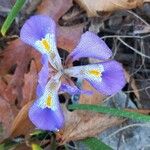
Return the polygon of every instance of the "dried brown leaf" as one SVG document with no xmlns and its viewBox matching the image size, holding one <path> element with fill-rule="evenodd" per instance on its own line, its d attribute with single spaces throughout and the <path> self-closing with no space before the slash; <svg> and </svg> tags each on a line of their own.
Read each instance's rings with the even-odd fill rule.
<svg viewBox="0 0 150 150">
<path fill-rule="evenodd" d="M 108 12 L 109 12 L 125 9 L 131 9 L 142 6 L 145 1 L 141 0 L 105 0 L 105 2 L 102 0 L 93 0 L 95 1 L 87 0 L 75 0 L 75 2 L 76 2 L 88 12 L 86 13 L 90 16 L 96 16 L 101 13 L 104 14 Z"/>
<path fill-rule="evenodd" d="M 70 9 L 73 4 L 72 5 L 72 0 L 42 0 L 41 4 L 38 6 L 37 13 L 40 14 L 51 16 L 55 21 L 59 21 L 57 20 Z"/>
<path fill-rule="evenodd" d="M 12 137 L 15 137 L 21 135 L 26 135 L 30 133 L 32 132 L 30 131 L 32 131 L 34 127 L 30 120 L 28 116 L 28 111 L 31 106 L 33 102 L 34 101 L 31 101 L 29 102 L 25 105 L 24 106 L 20 111 L 16 117 L 15 118 L 13 122 L 11 127 L 11 131 L 10 133 Z"/>
<path fill-rule="evenodd" d="M 35 61 L 32 61 L 31 64 L 30 71 L 26 74 L 24 76 L 24 85 L 22 91 L 23 89 L 23 100 L 21 104 L 21 106 L 23 106 L 30 101 L 34 100 L 36 97 L 35 93 L 36 89 L 38 74 L 37 76 L 37 71 L 35 63 Z"/>
<path fill-rule="evenodd" d="M 97 113 L 81 111 L 76 111 L 70 112 L 64 107 L 65 122 L 65 126 L 63 130 L 62 130 L 57 134 L 57 138 L 60 143 L 61 144 L 65 144 L 65 143 L 70 141 L 73 140 L 73 141 L 83 139 L 87 137 L 91 137 L 94 136 L 108 128 L 121 123 L 122 121 L 123 120 L 113 117 L 111 117 Z M 79 103 L 86 104 L 100 104 L 104 98 L 104 96 L 98 93 L 88 82 L 84 81 L 83 86 L 84 89 L 87 89 L 93 91 L 94 94 L 90 96 L 88 95 L 81 95 L 79 102 Z"/>
<path fill-rule="evenodd" d="M 10 73 L 12 74 L 10 78 L 9 82 L 7 82 L 7 87 L 6 87 L 4 92 L 5 94 L 5 99 L 11 103 L 12 104 L 14 104 L 16 99 L 19 101 L 23 100 L 22 99 L 22 90 L 21 90 L 23 83 L 24 74 L 27 70 L 27 68 L 31 58 L 30 56 L 31 50 L 29 47 L 19 40 L 16 40 L 10 44 L 4 51 L 4 52 L 0 54 L 1 59 L 0 66 L 1 70 L 0 71 L 0 75 L 4 77 L 5 75 L 9 74 L 10 70 L 12 72 L 12 67 L 14 72 L 14 73 Z M 16 68 L 14 67 L 15 65 L 16 67 Z"/>
<path fill-rule="evenodd" d="M 67 142 L 72 141 L 70 140 L 74 141 L 94 136 L 108 128 L 121 123 L 122 121 L 123 120 L 113 117 L 111 117 L 96 113 L 90 112 L 76 111 L 70 112 L 64 108 L 65 120 L 65 125 L 64 129 L 57 133 L 57 138 L 60 143 L 60 144 L 64 144 Z"/>
<path fill-rule="evenodd" d="M 7 105 L 11 105 L 6 110 L 7 111 L 4 115 L 3 110 L 4 109 L 5 109 L 5 105 L 4 107 L 0 112 L 3 116 L 3 118 L 5 118 L 9 117 L 9 113 L 11 110 L 11 114 L 15 117 L 18 113 L 18 109 L 20 105 L 20 103 L 24 104 L 28 101 L 32 99 L 32 97 L 35 93 L 35 87 L 37 79 L 37 65 L 39 68 L 39 66 L 32 62 L 31 65 L 30 72 L 26 73 L 28 70 L 29 64 L 34 57 L 37 63 L 40 60 L 35 58 L 40 55 L 32 55 L 38 52 L 33 52 L 33 48 L 25 44 L 20 40 L 19 39 L 14 41 L 0 54 L 1 59 L 0 64 L 0 69 L 1 67 L 0 74 L 1 78 L 0 79 L 0 94 L 4 100 Z M 9 132 L 10 132 L 10 128 L 12 124 L 13 123 L 9 121 L 9 118 L 8 118 L 7 122 L 9 123 L 9 127 L 6 123 L 5 128 L 7 132 L 6 137 Z M 3 107 L 3 104 L 1 103 L 0 107 Z M 22 122 L 21 126 L 25 122 Z"/>
<path fill-rule="evenodd" d="M 103 100 L 105 97 L 105 96 L 96 91 L 87 81 L 84 81 L 83 84 L 83 89 L 89 90 L 93 92 L 93 94 L 91 95 L 82 94 L 79 101 L 80 104 L 100 104 Z"/>
<path fill-rule="evenodd" d="M 0 141 L 1 141 L 9 136 L 10 130 L 11 125 L 14 118 L 14 115 L 12 109 L 10 105 L 6 100 L 1 97 L 0 98 Z"/>
<path fill-rule="evenodd" d="M 78 25 L 69 27 L 64 27 L 58 26 L 57 39 L 58 47 L 66 50 L 69 52 L 71 52 L 75 47 L 79 41 L 82 33 L 83 33 L 83 29 L 84 25 L 82 24 Z"/>
<path fill-rule="evenodd" d="M 1 71 L 0 69 L 0 74 L 1 76 L 6 74 L 10 72 L 8 71 L 13 68 L 15 64 L 19 66 L 17 67 L 20 67 L 19 70 L 25 70 L 24 73 L 26 70 L 26 68 L 21 67 L 22 61 L 28 61 L 29 58 L 28 57 L 30 54 L 30 50 L 28 46 L 24 44 L 21 40 L 16 40 L 12 42 L 11 42 L 7 48 L 6 46 L 6 48 L 0 55 L 1 60 L 0 63 Z"/>
<path fill-rule="evenodd" d="M 4 80 L 4 79 L 0 77 L 0 92 L 2 95 L 0 96 L 3 96 L 3 94 L 7 86 L 7 85 Z"/>
</svg>

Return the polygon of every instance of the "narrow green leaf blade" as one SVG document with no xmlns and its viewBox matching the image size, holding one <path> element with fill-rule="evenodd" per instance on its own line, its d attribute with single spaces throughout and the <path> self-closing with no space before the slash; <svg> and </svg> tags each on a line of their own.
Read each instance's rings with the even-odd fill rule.
<svg viewBox="0 0 150 150">
<path fill-rule="evenodd" d="M 7 31 L 11 25 L 13 21 L 23 6 L 26 0 L 17 0 L 15 4 L 8 15 L 3 25 L 2 24 L 1 32 L 4 37 Z"/>
<path fill-rule="evenodd" d="M 111 115 L 112 116 L 119 117 L 123 117 L 134 120 L 134 121 L 149 122 L 150 122 L 150 116 L 142 114 L 135 112 L 130 112 L 122 109 L 116 108 L 111 108 L 104 106 L 95 105 L 79 104 L 73 104 L 68 106 L 69 109 L 78 110 L 86 110 L 96 112 L 107 114 Z"/>
<path fill-rule="evenodd" d="M 82 143 L 86 145 L 90 150 L 112 150 L 112 148 L 111 148 L 107 145 L 98 139 L 93 137 L 89 138 L 87 138 L 83 140 L 82 139 Z"/>
</svg>

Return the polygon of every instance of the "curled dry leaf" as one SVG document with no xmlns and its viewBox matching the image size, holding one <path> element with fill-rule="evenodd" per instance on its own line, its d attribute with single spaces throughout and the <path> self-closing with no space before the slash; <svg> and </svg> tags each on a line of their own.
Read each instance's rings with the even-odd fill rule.
<svg viewBox="0 0 150 150">
<path fill-rule="evenodd" d="M 77 2 L 80 6 L 84 8 L 89 16 L 98 16 L 100 14 L 105 14 L 109 12 L 125 9 L 131 9 L 142 6 L 144 2 L 148 2 L 147 1 L 141 0 L 105 0 L 105 3 L 104 0 L 93 0 L 95 1 L 87 0 L 75 0 L 75 2 Z"/>
<path fill-rule="evenodd" d="M 1 94 L 2 98 L 4 95 L 3 95 L 5 90 L 7 86 L 7 85 L 3 78 L 1 76 L 0 78 L 0 92 L 2 95 Z"/>
<path fill-rule="evenodd" d="M 30 53 L 30 48 L 20 40 L 14 40 L 14 41 L 10 43 L 8 47 L 7 46 L 1 54 L 0 52 L 0 59 L 1 57 L 0 66 L 1 67 L 0 74 L 1 76 L 6 74 L 9 73 L 10 68 L 12 72 L 14 69 L 15 71 L 16 65 L 15 67 L 16 64 L 18 68 L 19 66 L 19 70 L 21 70 L 25 72 L 27 68 L 23 68 L 24 66 L 21 66 L 22 64 L 23 63 L 23 65 L 26 63 L 21 62 L 24 61 L 28 61 Z M 13 64 L 14 66 L 12 66 Z"/>
<path fill-rule="evenodd" d="M 22 98 L 22 88 L 23 84 L 24 74 L 27 70 L 31 57 L 31 48 L 19 40 L 14 40 L 4 51 L 4 52 L 0 54 L 1 59 L 0 66 L 1 70 L 0 71 L 0 76 L 4 78 L 7 85 L 7 86 L 3 92 L 3 94 L 5 98 L 9 103 L 14 104 L 16 99 L 19 101 L 17 102 L 21 102 Z M 9 79 L 8 77 L 9 74 Z"/>
<path fill-rule="evenodd" d="M 2 134 L 4 134 L 0 136 L 1 140 L 7 138 L 10 133 L 10 129 L 15 116 L 18 114 L 19 109 L 18 109 L 21 103 L 23 103 L 24 99 L 25 99 L 23 94 L 25 90 L 26 89 L 22 90 L 24 84 L 24 89 L 26 85 L 27 87 L 27 82 L 29 82 L 29 79 L 25 78 L 24 77 L 28 69 L 31 59 L 35 56 L 31 56 L 33 49 L 22 42 L 19 39 L 14 41 L 0 54 L 1 61 L 0 62 L 0 93 L 1 97 L 0 99 L 1 103 L 0 108 L 0 121 L 2 124 L 3 130 Z M 26 98 L 31 96 L 29 91 L 26 96 Z M 33 69 L 32 69 L 30 74 L 33 73 L 34 69 L 32 66 Z M 35 91 L 32 90 L 32 95 Z M 37 70 L 35 76 L 36 79 Z M 22 122 L 21 126 L 25 122 Z M 24 79 L 26 79 L 25 83 Z"/>
<path fill-rule="evenodd" d="M 65 126 L 63 130 L 56 134 L 58 135 L 56 135 L 58 142 L 59 140 L 60 144 L 65 144 L 66 142 L 79 140 L 82 139 L 89 137 L 92 137 L 103 131 L 108 128 L 121 123 L 122 121 L 123 120 L 113 117 L 111 117 L 96 113 L 90 112 L 77 111 L 69 112 L 64 106 L 65 122 Z"/>
<path fill-rule="evenodd" d="M 58 21 L 61 16 L 62 18 L 62 15 L 66 13 L 72 6 L 73 5 L 72 0 L 42 0 L 41 4 L 39 5 L 37 9 L 37 13 L 40 14 L 51 16 L 55 21 Z"/>
<path fill-rule="evenodd" d="M 38 74 L 37 76 L 37 71 L 35 63 L 35 61 L 32 61 L 31 64 L 30 71 L 26 74 L 24 75 L 24 79 L 23 94 L 23 100 L 21 104 L 21 106 L 23 106 L 30 101 L 34 100 L 36 97 L 35 93 L 36 89 Z"/>
<path fill-rule="evenodd" d="M 66 50 L 69 52 L 71 52 L 71 50 L 73 50 L 79 41 L 80 38 L 82 33 L 83 33 L 83 29 L 84 25 L 82 24 L 78 25 L 69 27 L 63 27 L 59 26 L 58 28 L 57 37 L 58 37 L 57 39 L 58 47 Z"/>
<path fill-rule="evenodd" d="M 31 106 L 33 102 L 34 101 L 31 101 L 29 102 L 25 105 L 23 107 L 19 112 L 17 116 L 15 118 L 12 124 L 10 133 L 12 137 L 15 137 L 21 135 L 26 135 L 32 131 L 34 127 L 30 120 L 29 121 L 28 115 L 28 111 Z"/>
<path fill-rule="evenodd" d="M 14 115 L 12 109 L 10 105 L 6 100 L 1 97 L 0 98 L 0 141 L 1 141 L 9 136 L 10 130 L 11 125 L 14 118 Z"/>
</svg>

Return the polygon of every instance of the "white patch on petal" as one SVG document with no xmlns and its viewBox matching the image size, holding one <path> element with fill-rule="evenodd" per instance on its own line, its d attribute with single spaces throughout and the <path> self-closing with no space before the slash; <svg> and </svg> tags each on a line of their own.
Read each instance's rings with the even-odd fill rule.
<svg viewBox="0 0 150 150">
<path fill-rule="evenodd" d="M 57 109 L 58 109 L 59 102 L 58 97 L 58 91 L 61 85 L 61 83 L 60 79 L 62 75 L 61 71 L 60 73 L 59 71 L 55 76 L 51 77 L 50 81 L 47 84 L 45 88 L 45 91 L 43 95 L 40 99 L 39 103 L 39 107 L 43 108 L 42 109 L 46 108 L 46 107 L 51 109 L 55 111 Z"/>
<path fill-rule="evenodd" d="M 102 80 L 102 76 L 104 75 L 102 75 L 104 71 L 104 69 L 103 65 L 99 64 L 95 64 L 91 65 L 79 66 L 68 68 L 64 70 L 65 74 L 70 75 L 68 76 L 76 77 L 82 79 L 96 80 L 100 81 Z"/>
<path fill-rule="evenodd" d="M 39 101 L 38 106 L 43 109 L 46 108 L 52 109 L 54 112 L 57 108 L 58 104 L 58 98 L 56 94 L 57 93 L 49 93 L 51 94 L 46 94 L 41 97 Z"/>
<path fill-rule="evenodd" d="M 55 35 L 53 34 L 46 34 L 46 36 L 40 40 L 39 40 L 35 42 L 35 46 L 39 51 L 40 52 L 43 54 L 46 54 L 48 57 L 48 59 L 50 63 L 55 69 L 60 70 L 62 69 L 61 59 L 58 53 L 57 47 L 56 46 Z"/>
<path fill-rule="evenodd" d="M 61 83 L 60 78 L 62 74 L 63 73 L 59 72 L 54 76 L 53 76 L 47 84 L 45 88 L 45 91 L 42 97 L 41 96 L 38 102 L 38 106 L 43 109 L 45 108 L 49 108 L 53 110 L 54 112 L 57 108 L 58 109 L 59 102 L 58 97 L 58 91 L 61 85 Z"/>
</svg>

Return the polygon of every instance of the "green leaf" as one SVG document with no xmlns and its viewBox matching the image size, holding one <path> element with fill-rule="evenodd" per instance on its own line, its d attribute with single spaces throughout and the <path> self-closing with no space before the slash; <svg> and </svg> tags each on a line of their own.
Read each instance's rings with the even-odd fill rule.
<svg viewBox="0 0 150 150">
<path fill-rule="evenodd" d="M 41 130 L 35 130 L 37 131 L 32 131 L 34 132 L 30 133 L 30 136 L 36 136 L 42 134 L 44 132 Z"/>
<path fill-rule="evenodd" d="M 32 144 L 32 150 L 44 150 L 37 144 Z"/>
<path fill-rule="evenodd" d="M 13 21 L 23 6 L 26 0 L 17 0 L 15 4 L 8 15 L 3 25 L 2 24 L 1 32 L 4 37 L 7 31 L 11 25 Z"/>
<path fill-rule="evenodd" d="M 32 133 L 30 133 L 31 138 L 32 140 L 36 139 L 41 140 L 45 139 L 46 136 L 47 138 L 51 136 L 53 134 L 50 132 L 41 130 L 37 130 Z"/>
<path fill-rule="evenodd" d="M 90 150 L 112 150 L 112 148 L 111 148 L 107 145 L 98 139 L 93 137 L 89 138 L 87 138 L 81 141 L 81 142 L 87 146 Z"/>
<path fill-rule="evenodd" d="M 0 144 L 0 150 L 9 150 L 14 148 L 19 144 L 15 142 L 10 140 L 7 140 L 5 141 L 4 142 Z"/>
<path fill-rule="evenodd" d="M 131 119 L 135 121 L 148 122 L 150 122 L 150 116 L 142 114 L 135 112 L 130 112 L 122 109 L 116 108 L 111 108 L 104 106 L 95 105 L 79 104 L 71 104 L 73 105 L 69 105 L 68 108 L 74 110 L 86 110 L 96 112 L 107 114 L 111 115 L 112 116 L 119 117 L 123 117 Z"/>
</svg>

